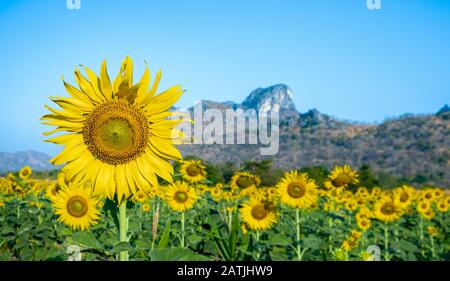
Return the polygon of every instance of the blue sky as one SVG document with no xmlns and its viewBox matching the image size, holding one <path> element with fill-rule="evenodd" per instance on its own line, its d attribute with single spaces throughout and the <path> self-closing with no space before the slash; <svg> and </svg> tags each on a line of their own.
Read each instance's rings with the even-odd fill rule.
<svg viewBox="0 0 450 281">
<path fill-rule="evenodd" d="M 297 108 L 303 112 L 313 108 L 342 119 L 370 122 L 381 122 L 384 118 L 409 113 L 432 113 L 450 101 L 450 0 L 381 0 L 382 10 L 368 10 L 365 0 L 313 0 L 306 1 L 258 0 L 222 0 L 156 0 L 148 1 L 126 0 L 81 0 L 81 10 L 67 10 L 65 0 L 0 0 L 0 77 L 1 81 L 0 112 L 2 135 L 0 139 L 0 151 L 35 150 L 53 153 L 59 149 L 52 144 L 44 143 L 42 134 L 47 128 L 39 123 L 39 117 L 46 112 L 43 105 L 48 102 L 47 96 L 65 95 L 60 76 L 73 83 L 73 68 L 81 63 L 98 71 L 101 61 L 107 58 L 111 76 L 115 76 L 122 59 L 128 54 L 134 59 L 137 77 L 144 70 L 144 60 L 148 61 L 153 74 L 159 69 L 163 69 L 162 88 L 181 83 L 187 91 L 178 104 L 181 108 L 191 106 L 195 100 L 204 99 L 242 101 L 253 89 L 283 82 L 292 88 Z"/>
</svg>

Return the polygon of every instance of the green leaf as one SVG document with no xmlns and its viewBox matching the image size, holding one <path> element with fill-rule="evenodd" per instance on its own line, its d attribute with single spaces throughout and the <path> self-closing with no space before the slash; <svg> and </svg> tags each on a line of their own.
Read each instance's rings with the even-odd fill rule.
<svg viewBox="0 0 450 281">
<path fill-rule="evenodd" d="M 302 240 L 303 244 L 308 248 L 313 249 L 313 250 L 320 249 L 322 242 L 322 240 L 317 237 L 313 236 L 308 236 L 308 237 Z"/>
<path fill-rule="evenodd" d="M 188 249 L 182 248 L 172 248 L 168 249 L 157 249 L 153 250 L 150 252 L 150 256 L 152 261 L 209 261 L 209 258 L 205 256 L 196 253 Z"/>
<path fill-rule="evenodd" d="M 272 235 L 269 240 L 261 241 L 259 242 L 269 245 L 287 246 L 291 244 L 290 239 L 289 237 L 283 234 L 279 233 Z"/>
<path fill-rule="evenodd" d="M 117 206 L 115 202 L 107 198 L 103 207 L 104 212 L 113 218 L 114 223 L 117 229 L 118 232 L 120 228 L 119 224 L 118 211 L 118 210 Z"/>
<path fill-rule="evenodd" d="M 398 248 L 399 248 L 407 252 L 418 252 L 419 250 L 419 249 L 414 243 L 404 240 L 400 240 L 398 243 Z"/>
<path fill-rule="evenodd" d="M 166 224 L 165 230 L 164 231 L 162 235 L 160 240 L 159 241 L 157 248 L 160 249 L 167 248 L 170 240 L 170 235 L 171 223 L 169 220 Z"/>
<path fill-rule="evenodd" d="M 118 252 L 116 253 L 123 251 L 129 251 L 129 252 L 133 250 L 134 250 L 128 242 L 121 242 L 117 244 L 114 249 L 114 252 Z"/>
<path fill-rule="evenodd" d="M 72 242 L 76 244 L 85 249 L 97 249 L 97 250 L 102 248 L 100 244 L 96 238 L 92 233 L 88 232 L 76 232 L 72 234 L 71 241 Z"/>
<path fill-rule="evenodd" d="M 285 248 L 279 247 L 273 247 L 273 248 L 270 252 L 270 256 L 273 261 L 284 261 L 288 260 L 288 258 L 287 253 Z"/>
<path fill-rule="evenodd" d="M 135 249 L 138 251 L 144 251 L 151 250 L 151 243 L 149 239 L 144 239 L 144 238 L 135 242 Z"/>
</svg>

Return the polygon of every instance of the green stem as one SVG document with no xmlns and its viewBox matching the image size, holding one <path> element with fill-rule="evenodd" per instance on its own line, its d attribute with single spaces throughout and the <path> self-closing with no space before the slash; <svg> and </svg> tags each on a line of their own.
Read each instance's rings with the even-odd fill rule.
<svg viewBox="0 0 450 281">
<path fill-rule="evenodd" d="M 296 238 L 297 256 L 297 257 L 300 262 L 302 259 L 301 247 L 300 224 L 300 213 L 299 209 L 296 209 Z"/>
<path fill-rule="evenodd" d="M 430 235 L 431 250 L 432 258 L 435 259 L 436 259 L 436 253 L 434 243 L 434 239 L 433 235 Z"/>
<path fill-rule="evenodd" d="M 181 247 L 184 248 L 185 246 L 185 212 L 182 212 L 181 215 Z"/>
<path fill-rule="evenodd" d="M 331 256 L 333 253 L 333 235 L 330 233 L 328 238 L 329 242 L 329 252 Z M 333 228 L 333 218 L 331 216 L 331 211 L 329 214 L 328 220 L 328 224 L 329 230 L 332 230 Z"/>
<path fill-rule="evenodd" d="M 142 203 L 140 204 L 139 213 L 139 229 L 142 233 L 143 228 L 142 219 Z"/>
<path fill-rule="evenodd" d="M 389 234 L 388 230 L 387 223 L 384 223 L 384 238 L 385 254 L 385 261 L 389 261 Z"/>
<path fill-rule="evenodd" d="M 423 258 L 425 256 L 425 252 L 423 246 L 424 235 L 423 224 L 423 219 L 420 215 L 419 222 L 419 236 L 420 242 L 421 254 Z"/>
<path fill-rule="evenodd" d="M 228 226 L 231 233 L 232 225 L 232 217 L 233 213 L 234 212 L 230 211 L 228 213 Z"/>
<path fill-rule="evenodd" d="M 259 260 L 261 255 L 261 251 L 259 243 L 260 239 L 260 232 L 258 229 L 256 232 L 256 239 L 257 251 L 255 260 L 257 261 Z"/>
<path fill-rule="evenodd" d="M 123 242 L 127 242 L 128 223 L 127 219 L 126 210 L 127 206 L 126 208 L 127 201 L 126 200 L 122 201 L 119 207 L 119 227 L 120 225 L 119 234 L 119 238 L 121 243 Z M 120 251 L 119 256 L 119 260 L 122 261 L 128 261 L 129 256 L 128 255 L 128 251 Z"/>
<path fill-rule="evenodd" d="M 20 202 L 18 202 L 17 207 L 17 219 L 20 219 Z"/>
</svg>

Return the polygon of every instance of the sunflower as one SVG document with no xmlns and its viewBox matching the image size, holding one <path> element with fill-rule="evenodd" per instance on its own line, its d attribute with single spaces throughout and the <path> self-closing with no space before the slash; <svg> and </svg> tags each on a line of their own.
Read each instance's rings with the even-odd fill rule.
<svg viewBox="0 0 450 281">
<path fill-rule="evenodd" d="M 170 185 L 166 191 L 165 198 L 169 206 L 172 210 L 180 212 L 184 212 L 192 208 L 199 197 L 194 188 L 192 188 L 189 184 L 185 182 L 181 182 L 177 181 Z"/>
<path fill-rule="evenodd" d="M 214 201 L 218 202 L 222 200 L 222 196 L 223 192 L 222 189 L 221 184 L 218 184 L 209 191 Z"/>
<path fill-rule="evenodd" d="M 346 209 L 350 211 L 354 211 L 358 208 L 358 204 L 356 200 L 352 199 L 347 199 L 349 200 L 346 200 L 344 205 Z"/>
<path fill-rule="evenodd" d="M 346 165 L 342 166 L 336 166 L 329 176 L 327 181 L 325 181 L 325 187 L 329 189 L 344 187 L 346 187 L 350 184 L 355 184 L 359 182 L 358 177 L 358 173 L 351 168 L 350 166 Z"/>
<path fill-rule="evenodd" d="M 434 199 L 435 195 L 435 194 L 432 189 L 424 189 L 426 190 L 422 190 L 420 194 L 420 199 L 423 200 L 430 201 L 430 202 Z"/>
<path fill-rule="evenodd" d="M 193 184 L 197 183 L 206 179 L 206 169 L 204 165 L 202 164 L 200 160 L 187 160 L 182 162 L 180 169 L 181 174 L 183 179 Z"/>
<path fill-rule="evenodd" d="M 448 211 L 449 210 L 449 206 L 447 200 L 446 200 L 443 198 L 441 199 L 440 200 L 436 202 L 436 207 L 439 212 L 444 213 Z"/>
<path fill-rule="evenodd" d="M 291 207 L 296 208 L 310 208 L 313 204 L 317 202 L 318 198 L 318 193 L 317 186 L 314 180 L 308 178 L 308 174 L 304 173 L 300 173 L 296 171 L 294 171 L 285 174 L 278 184 L 278 188 L 281 198 L 281 202 Z"/>
<path fill-rule="evenodd" d="M 405 208 L 411 205 L 414 201 L 416 196 L 416 192 L 415 189 L 409 186 L 405 185 L 402 185 L 404 186 L 395 189 L 394 192 L 394 197 L 397 203 L 403 208 Z"/>
<path fill-rule="evenodd" d="M 277 216 L 274 204 L 268 201 L 262 201 L 253 198 L 243 204 L 240 210 L 241 215 L 242 219 L 250 230 L 266 230 L 271 228 L 277 221 Z"/>
<path fill-rule="evenodd" d="M 438 230 L 433 226 L 428 226 L 427 229 L 427 231 L 431 236 L 436 237 L 438 234 Z"/>
<path fill-rule="evenodd" d="M 372 212 L 366 207 L 362 208 L 361 208 L 357 214 L 355 216 L 356 220 L 360 220 L 369 219 L 373 217 Z"/>
<path fill-rule="evenodd" d="M 419 213 L 424 219 L 429 220 L 433 219 L 435 215 L 435 213 L 432 208 L 428 208 L 430 209 L 427 209 L 423 211 L 419 212 Z"/>
<path fill-rule="evenodd" d="M 143 203 L 141 207 L 144 212 L 149 212 L 151 208 L 150 204 L 148 203 Z"/>
<path fill-rule="evenodd" d="M 234 174 L 232 178 L 231 177 L 230 187 L 235 190 L 239 190 L 241 192 L 248 189 L 255 188 L 260 184 L 261 180 L 258 176 L 247 172 L 236 172 L 238 173 Z"/>
<path fill-rule="evenodd" d="M 341 246 L 341 249 L 348 252 L 357 247 L 361 239 L 362 235 L 362 233 L 361 232 L 354 229 L 353 229 L 350 234 L 345 241 L 344 240 Z"/>
<path fill-rule="evenodd" d="M 434 192 L 434 197 L 435 201 L 437 198 L 437 200 L 441 199 L 444 195 L 444 190 L 440 188 L 435 188 L 433 192 Z"/>
<path fill-rule="evenodd" d="M 365 230 L 369 229 L 372 225 L 372 223 L 370 219 L 365 218 L 363 219 L 357 219 L 356 221 L 357 225 L 361 230 Z"/>
<path fill-rule="evenodd" d="M 53 205 L 55 212 L 59 217 L 58 220 L 76 230 L 85 230 L 98 222 L 100 214 L 98 207 L 99 202 L 97 198 L 91 196 L 90 190 L 82 186 L 72 186 L 69 188 L 64 188 L 60 190 L 53 200 Z"/>
<path fill-rule="evenodd" d="M 374 187 L 371 192 L 370 194 L 372 198 L 376 198 L 380 195 L 382 191 L 381 188 L 377 187 Z"/>
<path fill-rule="evenodd" d="M 26 179 L 31 175 L 32 171 L 32 169 L 28 166 L 24 166 L 19 172 L 19 177 L 22 179 Z"/>
<path fill-rule="evenodd" d="M 363 198 L 367 198 L 371 195 L 370 194 L 366 187 L 359 187 L 356 192 L 355 195 L 358 197 Z"/>
<path fill-rule="evenodd" d="M 61 187 L 57 184 L 53 183 L 49 185 L 48 185 L 46 189 L 46 197 L 52 201 L 55 199 L 61 189 Z"/>
<path fill-rule="evenodd" d="M 113 200 L 116 194 L 119 202 L 141 190 L 148 192 L 151 186 L 157 186 L 157 176 L 172 183 L 173 168 L 169 161 L 183 158 L 173 144 L 183 142 L 184 134 L 175 128 L 182 120 L 166 120 L 179 114 L 166 111 L 181 97 L 182 91 L 180 86 L 173 87 L 155 96 L 162 72 L 157 73 L 155 80 L 149 91 L 150 75 L 147 67 L 139 83 L 133 85 L 133 64 L 130 58 L 126 57 L 122 64 L 120 71 L 112 84 L 107 72 L 105 60 L 102 65 L 99 77 L 91 70 L 84 66 L 87 78 L 80 73 L 79 69 L 75 69 L 75 78 L 79 89 L 63 81 L 65 88 L 72 97 L 50 97 L 61 109 L 46 106 L 52 113 L 42 116 L 43 123 L 57 127 L 44 135 L 62 131 L 69 133 L 46 140 L 57 144 L 65 146 L 62 152 L 49 161 L 55 165 L 66 164 L 66 181 L 89 182 L 96 196 L 102 194 Z"/>
<path fill-rule="evenodd" d="M 141 203 L 145 201 L 148 198 L 146 194 L 141 190 L 140 190 L 134 194 L 133 199 L 134 202 L 141 202 Z"/>
<path fill-rule="evenodd" d="M 425 200 L 424 200 L 417 202 L 416 208 L 417 212 L 422 213 L 427 211 L 431 209 L 431 205 L 429 201 Z"/>
<path fill-rule="evenodd" d="M 392 222 L 400 218 L 403 214 L 402 209 L 398 204 L 392 197 L 386 196 L 382 198 L 381 198 L 375 203 L 374 208 L 374 216 L 379 220 L 385 222 Z"/>
</svg>

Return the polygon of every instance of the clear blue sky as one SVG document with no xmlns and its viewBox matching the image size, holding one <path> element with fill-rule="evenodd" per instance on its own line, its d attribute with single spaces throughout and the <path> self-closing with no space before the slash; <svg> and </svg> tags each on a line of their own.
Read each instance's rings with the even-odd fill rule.
<svg viewBox="0 0 450 281">
<path fill-rule="evenodd" d="M 67 10 L 65 0 L 0 0 L 0 77 L 1 81 L 0 110 L 1 130 L 0 151 L 37 150 L 52 153 L 58 150 L 55 145 L 44 143 L 42 134 L 47 128 L 39 123 L 39 117 L 46 112 L 42 105 L 48 103 L 47 96 L 66 94 L 59 76 L 63 75 L 72 83 L 74 66 L 84 64 L 98 71 L 101 61 L 106 57 L 112 77 L 117 72 L 121 61 L 127 54 L 133 57 L 136 67 L 136 75 L 140 75 L 144 67 L 144 60 L 148 61 L 153 74 L 159 69 L 163 69 L 162 87 L 181 83 L 188 91 L 177 106 L 190 107 L 195 100 L 204 99 L 241 101 L 255 88 L 283 82 L 292 88 L 297 108 L 303 112 L 313 108 L 342 119 L 371 122 L 406 113 L 432 113 L 450 101 L 450 0 L 382 0 L 382 10 L 367 10 L 365 0 L 311 0 L 307 1 L 257 0 L 156 0 L 148 1 L 126 0 L 81 0 L 81 10 Z"/>
</svg>

